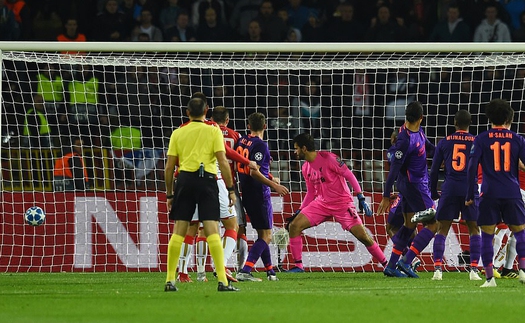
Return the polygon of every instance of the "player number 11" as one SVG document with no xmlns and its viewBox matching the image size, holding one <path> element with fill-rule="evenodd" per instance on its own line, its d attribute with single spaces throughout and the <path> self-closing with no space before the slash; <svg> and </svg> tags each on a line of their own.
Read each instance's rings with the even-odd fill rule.
<svg viewBox="0 0 525 323">
<path fill-rule="evenodd" d="M 490 147 L 493 152 L 494 156 L 494 171 L 501 171 L 501 152 L 499 151 L 503 151 L 503 165 L 505 173 L 510 171 L 511 142 L 507 142 L 503 145 L 502 146 L 500 142 L 494 142 Z"/>
</svg>

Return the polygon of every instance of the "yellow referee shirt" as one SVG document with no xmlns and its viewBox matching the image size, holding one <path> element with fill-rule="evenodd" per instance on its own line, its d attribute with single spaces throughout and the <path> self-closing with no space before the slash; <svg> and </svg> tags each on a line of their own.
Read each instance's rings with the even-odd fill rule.
<svg viewBox="0 0 525 323">
<path fill-rule="evenodd" d="M 192 121 L 186 125 L 175 130 L 170 137 L 169 145 L 167 155 L 178 157 L 179 161 L 179 171 L 197 172 L 202 162 L 205 167 L 205 171 L 213 174 L 217 174 L 217 166 L 215 153 L 219 151 L 225 151 L 224 141 L 222 133 L 219 127 L 211 125 L 198 121 Z"/>
</svg>

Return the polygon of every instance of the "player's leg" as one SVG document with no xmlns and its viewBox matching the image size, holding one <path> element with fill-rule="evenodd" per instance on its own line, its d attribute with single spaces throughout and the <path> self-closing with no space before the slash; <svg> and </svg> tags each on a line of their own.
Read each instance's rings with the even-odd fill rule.
<svg viewBox="0 0 525 323">
<path fill-rule="evenodd" d="M 224 256 L 224 264 L 227 265 L 228 261 L 231 257 L 236 246 L 237 240 L 237 236 L 238 226 L 236 216 L 236 209 L 229 206 L 229 193 L 224 181 L 220 180 L 217 182 L 219 191 L 220 214 L 220 218 L 225 231 L 222 237 L 222 241 Z M 225 268 L 226 275 L 229 281 L 237 282 L 238 281 L 234 278 L 229 269 Z"/>
<path fill-rule="evenodd" d="M 181 248 L 187 228 L 189 225 L 189 221 L 177 220 L 174 225 L 173 233 L 168 244 L 167 261 L 167 275 L 166 280 L 165 291 L 176 291 L 175 282 L 176 273 L 178 260 L 180 255 Z"/>
<path fill-rule="evenodd" d="M 504 240 L 506 236 L 509 237 L 511 233 L 506 224 L 501 223 L 496 226 L 494 235 L 493 244 L 493 254 L 495 255 L 494 260 L 494 267 L 496 270 L 500 268 L 504 262 L 506 255 L 507 249 L 504 244 Z"/>
<path fill-rule="evenodd" d="M 237 199 L 234 207 L 236 211 L 237 217 L 238 228 L 237 233 L 237 262 L 236 271 L 241 270 L 246 260 L 248 253 L 248 246 L 246 234 L 246 224 L 247 226 L 246 214 L 244 211 L 239 193 L 236 190 Z"/>
<path fill-rule="evenodd" d="M 195 238 L 197 231 L 199 223 L 197 222 L 191 222 L 186 233 L 183 243 L 181 247 L 181 253 L 179 258 L 179 262 L 178 266 L 179 270 L 177 281 L 182 282 L 192 282 L 191 278 L 188 273 L 188 265 L 193 254 L 194 244 Z"/>
<path fill-rule="evenodd" d="M 481 239 L 480 230 L 477 224 L 477 220 L 471 221 L 467 219 L 466 223 L 469 233 L 470 260 L 470 271 L 469 276 L 470 280 L 483 280 L 479 275 L 478 263 L 481 256 Z"/>
<path fill-rule="evenodd" d="M 256 281 L 258 282 L 263 281 L 259 278 L 253 277 L 251 272 L 257 261 L 262 255 L 264 251 L 268 248 L 268 244 L 267 240 L 271 239 L 271 230 L 265 229 L 257 229 L 259 220 L 258 222 L 255 217 L 251 217 L 252 221 L 252 224 L 256 229 L 258 236 L 257 240 L 253 244 L 248 253 L 247 258 L 241 270 L 237 272 L 236 276 L 237 280 L 242 281 Z"/>
<path fill-rule="evenodd" d="M 244 225 L 240 225 L 239 228 L 237 238 L 237 266 L 236 271 L 237 271 L 241 270 L 247 258 L 248 254 L 248 243 L 246 233 L 246 226 Z"/>
<path fill-rule="evenodd" d="M 373 257 L 376 261 L 380 263 L 383 267 L 386 267 L 387 261 L 385 256 L 383 252 L 378 245 L 368 233 L 365 229 L 360 216 L 357 213 L 354 205 L 352 203 L 339 211 L 332 211 L 334 218 L 336 222 L 340 223 L 343 229 L 352 233 L 356 238 L 358 240 L 365 245 L 368 251 Z"/>
<path fill-rule="evenodd" d="M 264 265 L 266 273 L 267 273 L 267 279 L 271 281 L 278 281 L 278 279 L 274 270 L 272 262 L 270 248 L 269 249 L 269 244 L 271 241 L 272 235 L 272 231 L 271 229 L 267 229 L 261 231 L 260 235 L 266 243 L 266 245 L 263 250 L 260 257 Z"/>
<path fill-rule="evenodd" d="M 173 202 L 173 204 L 169 214 L 169 219 L 176 220 L 173 229 L 173 233 L 168 244 L 167 257 L 167 272 L 166 283 L 164 289 L 166 291 L 177 291 L 175 284 L 176 271 L 183 241 L 188 229 L 189 224 L 195 209 L 196 202 L 194 198 L 194 187 L 190 178 L 188 178 L 184 175 L 180 175 L 174 192 L 177 197 Z"/>
<path fill-rule="evenodd" d="M 257 232 L 258 237 L 250 249 L 246 260 L 241 270 L 237 272 L 236 277 L 239 281 L 261 281 L 261 279 L 253 277 L 251 272 L 256 263 L 265 250 L 269 248 L 268 244 L 271 240 L 271 230 L 273 226 L 273 210 L 270 196 L 261 192 L 260 195 L 253 195 L 249 197 L 245 196 L 243 199 L 243 205 L 247 212 L 250 218 L 252 226 Z M 269 259 L 262 259 L 268 261 L 271 266 L 271 258 Z"/>
<path fill-rule="evenodd" d="M 224 257 L 224 253 L 219 232 L 220 209 L 219 196 L 219 189 L 216 181 L 204 177 L 202 180 L 196 181 L 195 185 L 199 185 L 200 189 L 197 199 L 199 208 L 199 221 L 201 221 L 203 225 L 203 232 L 206 237 L 208 247 L 214 263 L 218 281 L 218 291 L 234 291 L 238 290 L 229 283 L 225 272 Z"/>
<path fill-rule="evenodd" d="M 519 270 L 518 274 L 518 278 L 520 282 L 525 284 L 525 206 L 520 198 L 520 200 L 513 203 L 509 203 L 504 205 L 504 209 L 502 212 L 504 221 L 509 224 L 509 228 L 512 232 L 516 241 L 516 249 L 518 260 L 518 266 Z"/>
<path fill-rule="evenodd" d="M 511 234 L 508 239 L 505 247 L 506 251 L 506 254 L 501 272 L 502 278 L 518 278 L 518 272 L 513 269 L 517 254 L 516 247 L 516 240 L 514 234 Z"/>
<path fill-rule="evenodd" d="M 196 244 L 196 248 L 197 278 L 198 281 L 207 282 L 206 271 L 206 265 L 208 254 L 208 244 L 202 227 L 199 227 L 198 233 L 195 244 Z"/>
<path fill-rule="evenodd" d="M 427 185 L 421 183 L 419 184 L 403 183 L 403 191 L 402 208 L 405 213 L 405 227 L 412 228 L 409 223 L 416 224 L 412 222 L 413 217 L 409 217 L 410 213 L 416 212 L 418 210 L 425 210 L 434 207 L 434 201 L 431 199 L 429 190 Z M 418 276 L 412 269 L 411 264 L 414 259 L 430 242 L 434 236 L 437 230 L 437 223 L 434 216 L 426 221 L 424 228 L 417 233 L 412 242 L 409 249 L 403 257 L 397 263 L 398 268 L 410 277 L 417 278 Z"/>
<path fill-rule="evenodd" d="M 362 243 L 366 246 L 368 252 L 372 255 L 374 259 L 384 267 L 386 268 L 387 260 L 383 252 L 380 248 L 376 241 L 369 235 L 365 228 L 362 224 L 357 224 L 352 226 L 349 231 Z"/>
<path fill-rule="evenodd" d="M 450 220 L 438 220 L 439 228 L 434 238 L 433 249 L 434 270 L 434 274 L 431 280 L 442 280 L 442 276 L 443 268 L 442 268 L 444 256 L 446 238 L 448 234 L 452 221 Z M 438 207 L 437 216 L 439 218 L 440 211 Z M 439 204 L 443 206 L 443 203 Z"/>
</svg>

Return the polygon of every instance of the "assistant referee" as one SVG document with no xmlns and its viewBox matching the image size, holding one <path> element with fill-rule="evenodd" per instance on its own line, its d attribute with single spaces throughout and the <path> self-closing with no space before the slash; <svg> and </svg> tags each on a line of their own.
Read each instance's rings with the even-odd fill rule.
<svg viewBox="0 0 525 323">
<path fill-rule="evenodd" d="M 196 207 L 198 205 L 199 219 L 203 224 L 204 233 L 207 238 L 209 249 L 214 262 L 218 278 L 218 291 L 237 291 L 238 289 L 228 283 L 225 272 L 223 249 L 220 238 L 218 222 L 220 218 L 219 193 L 217 183 L 217 161 L 223 178 L 229 192 L 230 207 L 234 205 L 236 198 L 233 182 L 228 161 L 226 157 L 223 135 L 219 127 L 205 124 L 204 121 L 208 108 L 203 99 L 195 98 L 189 101 L 186 111 L 191 123 L 174 131 L 170 138 L 165 169 L 165 175 L 167 196 L 167 206 L 170 219 L 175 221 L 173 232 L 168 245 L 167 272 L 165 291 L 177 291 L 175 284 L 176 271 L 182 243 Z M 173 176 L 176 165 L 180 166 L 175 191 L 173 191 L 174 180 Z"/>
</svg>

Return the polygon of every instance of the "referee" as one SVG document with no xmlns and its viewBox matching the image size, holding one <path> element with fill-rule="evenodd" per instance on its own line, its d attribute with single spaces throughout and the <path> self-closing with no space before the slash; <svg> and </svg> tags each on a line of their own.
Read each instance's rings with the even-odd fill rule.
<svg viewBox="0 0 525 323">
<path fill-rule="evenodd" d="M 217 182 L 217 162 L 229 192 L 230 207 L 234 205 L 236 198 L 233 182 L 228 161 L 226 157 L 223 135 L 219 127 L 203 123 L 208 109 L 206 103 L 201 99 L 195 98 L 189 101 L 187 108 L 187 113 L 190 120 L 189 124 L 174 131 L 170 138 L 165 169 L 167 207 L 170 219 L 175 221 L 173 232 L 168 245 L 167 268 L 167 277 L 164 291 L 177 291 L 175 284 L 176 271 L 182 243 L 197 204 L 199 211 L 199 219 L 202 223 L 212 257 L 215 264 L 218 280 L 218 291 L 237 291 L 238 289 L 228 283 L 225 272 L 223 249 L 220 238 L 218 222 L 220 218 L 219 197 Z M 179 172 L 175 191 L 173 191 L 174 180 L 173 174 L 177 164 Z"/>
</svg>

